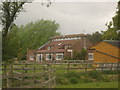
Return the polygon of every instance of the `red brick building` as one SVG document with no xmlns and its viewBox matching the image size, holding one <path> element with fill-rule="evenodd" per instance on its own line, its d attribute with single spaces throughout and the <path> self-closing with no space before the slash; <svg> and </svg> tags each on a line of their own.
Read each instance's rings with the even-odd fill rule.
<svg viewBox="0 0 120 90">
<path fill-rule="evenodd" d="M 31 50 L 27 50 L 26 59 L 31 62 L 35 62 L 35 51 L 37 51 L 33 49 Z"/>
<path fill-rule="evenodd" d="M 37 50 L 35 52 L 35 58 L 36 62 L 47 60 L 51 61 L 52 60 L 62 60 L 66 57 L 70 57 L 71 59 L 73 56 L 75 51 L 78 52 L 82 51 L 80 50 L 84 48 L 86 49 L 90 48 L 92 45 L 92 44 L 88 39 L 86 36 L 87 35 L 81 34 L 74 34 L 72 35 L 58 36 L 51 38 L 51 40 L 42 46 Z M 32 59 L 32 56 L 31 56 L 28 57 L 30 58 L 31 57 Z M 29 60 L 31 59 L 28 59 L 28 61 Z"/>
</svg>

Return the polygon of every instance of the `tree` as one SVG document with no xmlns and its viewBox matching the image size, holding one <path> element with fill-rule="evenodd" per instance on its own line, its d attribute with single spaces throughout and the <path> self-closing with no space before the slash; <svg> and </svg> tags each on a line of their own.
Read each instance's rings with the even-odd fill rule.
<svg viewBox="0 0 120 90">
<path fill-rule="evenodd" d="M 2 8 L 1 6 L 2 10 L 2 14 L 1 19 L 3 27 L 2 31 L 2 35 L 3 39 L 6 38 L 7 35 L 9 30 L 10 30 L 10 28 L 12 24 L 16 18 L 18 14 L 19 12 L 20 14 L 20 10 L 21 12 L 23 5 L 26 3 L 24 2 L 2 2 Z"/>
<path fill-rule="evenodd" d="M 106 24 L 107 28 L 107 30 L 105 31 L 103 31 L 103 37 L 102 35 L 103 39 L 110 40 L 120 40 L 119 35 L 120 37 L 120 34 L 117 34 L 117 30 L 120 30 L 120 2 L 119 0 L 117 7 L 116 15 L 113 17 L 111 22 L 108 23 L 110 24 Z"/>
<path fill-rule="evenodd" d="M 76 60 L 85 60 L 86 59 L 87 51 L 87 50 L 83 48 L 83 49 L 80 50 L 82 51 L 74 51 L 73 59 Z"/>
<path fill-rule="evenodd" d="M 59 27 L 59 23 L 58 25 L 55 21 L 45 20 L 41 19 L 41 20 L 34 22 L 34 23 L 32 22 L 24 26 L 23 25 L 19 27 L 15 25 L 12 27 L 10 32 L 9 32 L 7 37 L 3 44 L 3 61 L 6 61 L 10 59 L 18 58 L 20 61 L 22 57 L 23 58 L 26 54 L 27 49 L 37 49 L 42 45 L 49 41 L 50 37 L 52 37 L 56 35 L 60 35 L 60 33 L 56 31 Z"/>
<path fill-rule="evenodd" d="M 102 33 L 100 33 L 97 31 L 91 34 L 87 34 L 87 36 L 89 39 L 94 45 L 102 41 L 103 40 L 102 37 Z"/>
</svg>

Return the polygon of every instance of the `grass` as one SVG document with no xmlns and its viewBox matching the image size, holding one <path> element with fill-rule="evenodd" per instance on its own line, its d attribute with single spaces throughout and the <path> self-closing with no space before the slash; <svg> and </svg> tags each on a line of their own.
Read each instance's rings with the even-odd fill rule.
<svg viewBox="0 0 120 90">
<path fill-rule="evenodd" d="M 76 84 L 64 85 L 56 86 L 56 88 L 118 88 L 118 81 L 114 81 L 110 82 L 98 82 L 94 83 L 96 82 L 92 83 L 84 83 Z"/>
<path fill-rule="evenodd" d="M 110 82 L 104 82 L 94 83 L 90 83 L 78 82 L 78 84 L 74 84 L 70 83 L 76 81 L 76 78 L 78 81 L 81 77 L 79 77 L 74 78 L 77 74 L 78 72 L 78 76 L 80 73 L 80 76 L 81 76 L 80 72 L 84 72 L 84 70 L 80 70 L 76 69 L 75 71 L 75 69 L 71 70 L 69 70 L 69 72 L 73 72 L 72 76 L 68 77 L 68 78 L 63 76 L 66 74 L 68 74 L 66 69 L 57 69 L 55 72 L 56 76 L 59 78 L 60 76 L 60 80 L 63 82 L 65 80 L 64 84 L 65 83 L 69 84 L 67 85 L 60 84 L 62 85 L 55 87 L 58 88 L 117 88 L 118 86 L 117 80 L 115 83 L 115 81 L 113 82 L 114 81 Z M 34 70 L 28 70 L 27 69 L 27 73 L 32 74 L 32 73 L 39 73 L 45 71 L 43 70 L 35 70 L 36 71 L 34 72 Z M 47 67 L 47 66 L 37 65 L 29 65 L 26 67 L 31 68 L 35 68 L 33 67 L 38 68 Z M 55 65 L 56 68 L 65 68 L 68 66 L 66 65 Z M 17 67 L 13 67 L 14 69 L 18 67 L 22 67 L 22 68 L 27 66 L 23 65 L 13 65 Z M 81 65 L 80 65 L 72 65 L 69 67 L 75 67 L 73 68 L 82 67 Z M 41 79 L 41 77 L 37 76 L 39 77 L 35 77 L 35 79 Z M 16 70 L 17 72 L 21 72 L 22 70 Z M 50 67 L 54 67 L 54 65 L 50 65 L 52 66 L 49 66 Z M 7 68 L 11 68 L 9 65 Z M 29 78 L 25 78 L 27 79 L 31 79 L 31 77 Z M 90 75 L 92 76 L 94 75 L 92 75 L 90 73 L 89 77 Z M 26 71 L 24 70 L 23 70 L 24 73 Z M 74 77 L 71 79 L 69 78 Z M 76 71 L 76 75 L 75 73 Z M 81 80 L 83 80 L 82 78 Z M 84 74 L 83 75 L 84 77 Z"/>
</svg>

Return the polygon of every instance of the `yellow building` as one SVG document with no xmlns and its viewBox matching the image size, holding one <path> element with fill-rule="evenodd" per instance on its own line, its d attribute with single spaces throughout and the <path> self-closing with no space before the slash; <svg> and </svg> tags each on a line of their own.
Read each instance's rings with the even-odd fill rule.
<svg viewBox="0 0 120 90">
<path fill-rule="evenodd" d="M 88 53 L 88 58 L 89 60 L 93 60 L 94 63 L 109 63 L 120 62 L 120 41 L 114 40 L 107 40 L 103 41 L 94 46 L 90 48 L 90 53 Z"/>
</svg>

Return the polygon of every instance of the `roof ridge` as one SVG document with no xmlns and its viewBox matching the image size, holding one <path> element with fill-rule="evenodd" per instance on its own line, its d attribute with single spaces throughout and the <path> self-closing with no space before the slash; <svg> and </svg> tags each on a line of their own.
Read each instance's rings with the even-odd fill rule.
<svg viewBox="0 0 120 90">
<path fill-rule="evenodd" d="M 110 41 L 112 40 L 104 40 L 106 41 L 102 41 L 109 44 L 115 47 L 120 48 L 120 41 L 117 40 L 113 41 L 115 40 Z"/>
<path fill-rule="evenodd" d="M 102 41 L 106 41 L 117 42 L 115 41 L 120 42 L 120 40 L 104 40 Z"/>
<path fill-rule="evenodd" d="M 60 35 L 52 37 L 52 39 L 59 38 L 72 37 L 76 37 L 83 36 L 87 36 L 84 34 L 71 34 L 67 35 Z"/>
</svg>

